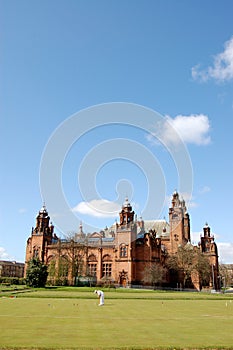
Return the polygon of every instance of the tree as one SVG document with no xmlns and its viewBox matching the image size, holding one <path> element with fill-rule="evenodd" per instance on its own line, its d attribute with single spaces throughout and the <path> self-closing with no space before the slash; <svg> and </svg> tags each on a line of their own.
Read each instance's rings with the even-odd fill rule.
<svg viewBox="0 0 233 350">
<path fill-rule="evenodd" d="M 48 269 L 48 277 L 47 282 L 49 282 L 49 284 L 55 284 L 56 272 L 56 261 L 54 258 L 53 260 L 49 262 Z"/>
<path fill-rule="evenodd" d="M 58 266 L 57 277 L 56 284 L 62 285 L 66 285 L 68 280 L 69 266 L 69 262 L 67 258 L 67 256 L 59 256 L 58 262 Z"/>
<path fill-rule="evenodd" d="M 233 265 L 231 264 L 220 264 L 219 267 L 219 271 L 220 277 L 219 275 L 220 281 L 220 286 L 224 288 L 224 290 L 226 286 L 230 286 L 233 285 Z"/>
<path fill-rule="evenodd" d="M 58 259 L 57 260 L 58 264 L 56 264 L 56 260 L 55 259 L 50 262 L 48 269 L 48 277 L 50 281 L 51 281 L 53 285 L 59 285 L 59 286 L 68 284 L 68 279 L 69 263 L 66 257 L 67 256 L 62 256 L 58 255 Z"/>
<path fill-rule="evenodd" d="M 73 233 L 75 232 L 70 232 L 67 236 L 66 242 L 62 242 L 60 249 L 62 253 L 63 259 L 64 257 L 68 263 L 64 267 L 64 258 L 63 260 L 63 267 L 67 268 L 67 276 L 69 269 L 69 274 L 73 285 L 75 285 L 78 277 L 84 275 L 88 274 L 87 266 L 85 265 L 85 261 L 87 261 L 88 251 L 88 238 L 84 233 L 79 234 Z"/>
<path fill-rule="evenodd" d="M 211 266 L 207 257 L 198 249 L 194 252 L 196 252 L 196 256 L 195 261 L 196 259 L 196 263 L 194 267 L 197 273 L 198 273 L 199 281 L 199 290 L 203 289 L 202 288 L 202 286 L 209 286 L 209 284 L 211 273 Z"/>
<path fill-rule="evenodd" d="M 33 258 L 28 262 L 28 266 L 26 276 L 26 284 L 31 287 L 44 287 L 46 283 L 48 274 L 47 267 L 47 266 L 42 263 L 38 258 Z"/>
<path fill-rule="evenodd" d="M 166 272 L 166 268 L 165 268 L 159 264 L 155 263 L 154 264 L 146 266 L 144 270 L 144 276 L 143 281 L 152 285 L 153 286 L 155 286 L 157 284 L 161 284 L 164 280 L 164 279 Z"/>
<path fill-rule="evenodd" d="M 191 284 L 193 279 L 195 279 L 197 284 L 199 284 L 200 291 L 203 285 L 209 285 L 209 281 L 211 274 L 211 266 L 207 257 L 198 249 L 197 249 L 190 244 L 186 244 L 178 247 L 177 253 L 176 253 L 169 257 L 167 261 L 167 265 L 169 269 L 177 272 L 179 277 L 182 281 L 182 286 L 187 288 L 188 280 Z"/>
<path fill-rule="evenodd" d="M 72 240 L 71 239 L 69 248 L 67 251 L 67 255 L 70 262 L 71 268 L 71 275 L 73 282 L 74 286 L 75 285 L 77 277 L 81 276 L 82 274 L 86 275 L 86 271 L 84 271 L 84 259 L 87 253 L 87 246 L 85 241 L 81 240 L 76 241 Z"/>
<path fill-rule="evenodd" d="M 169 270 L 173 270 L 177 272 L 179 274 L 180 278 L 182 281 L 183 289 L 186 285 L 188 280 L 191 280 L 191 275 L 194 269 L 195 269 L 194 264 L 195 258 L 194 260 L 195 254 L 195 252 L 192 245 L 188 244 L 184 245 L 179 246 L 177 252 L 169 257 L 167 260 L 166 264 Z"/>
</svg>

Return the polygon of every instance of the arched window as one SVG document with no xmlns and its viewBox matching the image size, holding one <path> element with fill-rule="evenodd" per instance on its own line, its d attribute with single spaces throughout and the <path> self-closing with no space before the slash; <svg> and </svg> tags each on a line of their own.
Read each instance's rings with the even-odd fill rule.
<svg viewBox="0 0 233 350">
<path fill-rule="evenodd" d="M 88 262 L 97 262 L 97 259 L 95 255 L 94 254 L 90 254 L 88 257 Z"/>
<path fill-rule="evenodd" d="M 69 268 L 69 264 L 67 256 L 64 255 L 59 258 L 58 273 L 59 277 L 67 277 L 68 275 Z"/>
<path fill-rule="evenodd" d="M 109 254 L 105 254 L 102 259 L 102 261 L 105 261 L 103 262 L 108 261 L 106 262 L 112 261 L 112 259 L 110 255 Z"/>
<path fill-rule="evenodd" d="M 102 271 L 102 277 L 111 277 L 112 273 L 112 260 L 110 255 L 108 254 L 107 254 L 103 256 Z"/>
<path fill-rule="evenodd" d="M 89 255 L 88 260 L 88 275 L 91 276 L 96 276 L 97 272 L 97 260 L 95 255 L 94 254 L 90 254 L 92 255 Z"/>
<path fill-rule="evenodd" d="M 33 250 L 33 257 L 35 258 L 39 258 L 39 248 L 38 247 L 34 247 Z"/>
</svg>

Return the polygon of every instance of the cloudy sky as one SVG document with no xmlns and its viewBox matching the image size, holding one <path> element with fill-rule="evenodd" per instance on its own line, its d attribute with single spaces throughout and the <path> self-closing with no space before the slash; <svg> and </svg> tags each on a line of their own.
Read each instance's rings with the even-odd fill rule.
<svg viewBox="0 0 233 350">
<path fill-rule="evenodd" d="M 233 148 L 233 24 L 232 20 L 233 4 L 231 0 L 216 1 L 120 0 L 81 1 L 77 0 L 59 1 L 0 0 L 1 42 L 1 90 L 1 164 L 0 259 L 24 261 L 26 241 L 35 223 L 35 218 L 44 201 L 59 236 L 63 236 L 78 229 L 81 220 L 85 231 L 103 228 L 118 219 L 118 213 L 125 196 L 129 198 L 137 215 L 147 219 L 168 218 L 168 209 L 173 191 L 178 190 L 186 201 L 191 218 L 192 241 L 197 243 L 204 225 L 207 221 L 218 244 L 221 262 L 233 263 L 233 235 L 231 221 L 233 166 L 231 152 Z"/>
</svg>

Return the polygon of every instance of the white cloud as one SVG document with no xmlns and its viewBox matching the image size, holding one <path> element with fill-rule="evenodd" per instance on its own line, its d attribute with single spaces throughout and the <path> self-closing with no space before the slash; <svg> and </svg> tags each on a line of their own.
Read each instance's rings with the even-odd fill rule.
<svg viewBox="0 0 233 350">
<path fill-rule="evenodd" d="M 11 258 L 7 252 L 6 252 L 5 248 L 1 247 L 0 248 L 0 260 L 10 260 Z"/>
<path fill-rule="evenodd" d="M 233 79 L 233 37 L 231 37 L 231 39 L 224 44 L 224 51 L 214 56 L 214 58 L 213 65 L 208 67 L 205 69 L 201 69 L 199 64 L 193 67 L 192 68 L 192 75 L 193 79 L 198 80 L 204 82 L 210 79 L 214 79 L 220 82 L 228 81 L 232 79 Z"/>
<path fill-rule="evenodd" d="M 180 194 L 179 192 L 180 198 L 181 200 L 185 200 L 185 204 L 187 208 L 188 209 L 192 208 L 197 207 L 197 203 L 193 200 L 195 199 L 192 194 L 193 193 L 182 192 Z"/>
<path fill-rule="evenodd" d="M 194 201 L 190 201 L 187 206 L 188 210 L 192 208 L 195 208 L 199 206 L 199 204 L 198 203 Z"/>
<path fill-rule="evenodd" d="M 200 194 L 204 194 L 211 191 L 210 187 L 206 186 L 203 186 L 199 191 Z"/>
<path fill-rule="evenodd" d="M 74 208 L 72 210 L 81 214 L 88 215 L 96 217 L 100 217 L 105 218 L 110 217 L 114 217 L 118 216 L 121 206 L 114 202 L 109 201 L 105 199 L 99 199 L 95 200 L 91 200 L 90 202 L 81 202 Z"/>
<path fill-rule="evenodd" d="M 191 243 L 195 244 L 199 244 L 197 243 L 200 242 L 200 238 L 202 234 L 202 232 L 191 232 Z"/>
<path fill-rule="evenodd" d="M 210 135 L 209 137 L 208 133 L 210 130 L 210 125 L 209 120 L 207 116 L 202 114 L 198 114 L 200 115 L 191 115 L 187 116 L 179 115 L 174 118 L 169 120 L 172 125 L 176 130 L 182 138 L 183 142 L 187 143 L 191 143 L 199 145 L 204 145 L 210 143 Z"/>
<path fill-rule="evenodd" d="M 216 242 L 218 250 L 219 258 L 219 263 L 233 264 L 233 243 Z M 197 244 L 201 241 L 200 237 L 203 236 L 203 232 L 192 232 L 191 235 L 191 239 L 192 243 Z M 217 238 L 218 240 L 219 235 L 211 232 L 211 235 L 213 235 L 216 241 Z"/>
<path fill-rule="evenodd" d="M 233 243 L 223 243 L 219 242 L 221 243 L 217 243 L 219 256 L 219 261 L 220 263 L 224 263 L 233 264 Z"/>
<path fill-rule="evenodd" d="M 166 117 L 163 122 L 159 122 L 155 127 L 155 132 L 148 137 L 148 141 L 153 141 L 153 136 L 159 139 L 166 145 L 175 145 L 180 143 L 180 138 L 185 143 L 200 145 L 204 145 L 209 144 L 211 140 L 209 135 L 210 129 L 210 123 L 207 115 L 201 114 L 193 114 L 188 116 L 182 115 L 178 115 L 174 118 L 167 116 Z"/>
</svg>

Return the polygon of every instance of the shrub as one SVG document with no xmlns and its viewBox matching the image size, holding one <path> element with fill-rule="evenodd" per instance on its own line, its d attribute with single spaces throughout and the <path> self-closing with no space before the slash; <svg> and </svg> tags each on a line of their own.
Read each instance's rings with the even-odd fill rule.
<svg viewBox="0 0 233 350">
<path fill-rule="evenodd" d="M 26 278 L 26 282 L 28 286 L 33 287 L 45 287 L 45 286 L 47 279 L 48 274 L 47 267 L 47 266 L 42 263 L 39 259 L 34 258 L 29 261 L 27 271 Z"/>
</svg>

